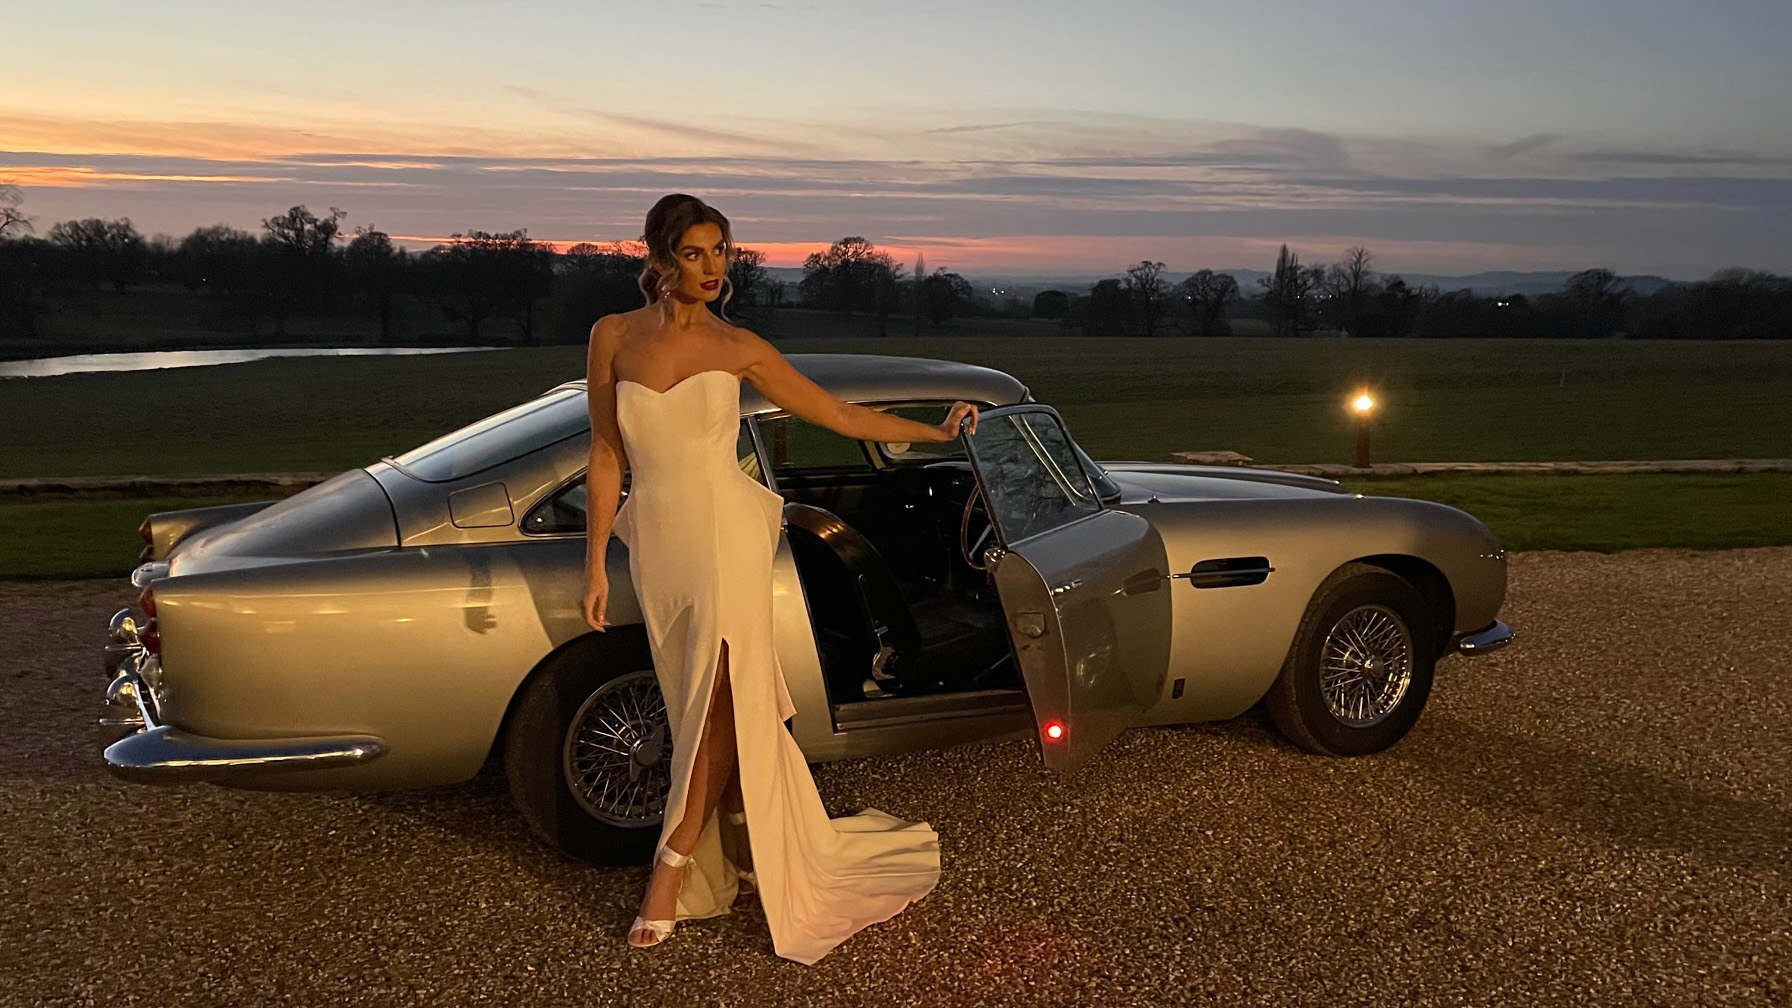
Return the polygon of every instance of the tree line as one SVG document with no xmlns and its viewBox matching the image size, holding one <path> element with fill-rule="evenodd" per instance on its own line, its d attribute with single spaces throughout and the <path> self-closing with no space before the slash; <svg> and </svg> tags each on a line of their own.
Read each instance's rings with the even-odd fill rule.
<svg viewBox="0 0 1792 1008">
<path fill-rule="evenodd" d="M 346 212 L 334 207 L 322 215 L 301 205 L 262 220 L 259 234 L 222 224 L 198 228 L 184 237 L 143 236 L 128 218 L 59 221 L 40 237 L 19 209 L 18 193 L 0 188 L 0 334 L 30 337 L 49 316 L 132 291 L 183 291 L 199 301 L 206 325 L 215 330 L 286 336 L 297 318 L 312 326 L 321 318 L 351 318 L 378 330 L 381 343 L 395 337 L 400 314 L 425 316 L 424 328 L 450 328 L 471 343 L 506 337 L 525 344 L 539 342 L 544 329 L 573 331 L 580 340 L 594 318 L 644 303 L 637 281 L 646 255 L 642 242 L 580 243 L 560 252 L 523 231 L 458 233 L 420 254 L 396 246 L 390 235 L 370 225 L 345 229 Z M 759 251 L 741 247 L 730 266 L 731 308 L 751 310 L 779 299 Z"/>
<path fill-rule="evenodd" d="M 378 331 L 382 344 L 406 332 L 450 330 L 468 342 L 577 342 L 593 319 L 643 304 L 637 281 L 646 251 L 639 241 L 576 244 L 560 252 L 523 231 L 457 233 L 426 251 L 412 254 L 371 224 L 347 229 L 345 212 L 333 207 L 321 215 L 300 204 L 262 220 L 259 233 L 216 224 L 181 237 L 141 235 L 128 218 L 61 221 L 38 236 L 17 189 L 0 184 L 0 334 L 32 337 L 53 314 L 131 291 L 183 291 L 198 301 L 205 325 L 218 330 L 286 337 L 297 320 L 308 329 L 321 317 L 353 320 Z M 914 275 L 864 237 L 848 236 L 807 257 L 793 292 L 772 278 L 759 251 L 740 247 L 729 269 L 731 315 L 751 320 L 787 304 L 877 318 L 879 335 L 945 328 L 957 317 L 986 316 L 1047 320 L 1087 335 L 1208 336 L 1267 331 L 1283 337 L 1322 333 L 1367 337 L 1792 338 L 1792 279 L 1734 267 L 1702 281 L 1639 295 L 1608 269 L 1589 269 L 1573 275 L 1560 292 L 1530 297 L 1447 292 L 1375 270 L 1369 249 L 1350 247 L 1337 262 L 1310 267 L 1284 245 L 1270 273 L 1247 287 L 1231 274 L 1201 269 L 1173 283 L 1163 262 L 1144 260 L 1080 290 L 1048 288 L 1030 299 L 977 292 L 963 275 L 917 264 Z"/>
<path fill-rule="evenodd" d="M 1792 278 L 1738 267 L 1719 270 L 1704 282 L 1673 283 L 1645 295 L 1634 290 L 1610 269 L 1586 269 L 1569 277 L 1560 292 L 1537 295 L 1482 295 L 1468 289 L 1441 291 L 1434 285 L 1409 285 L 1400 275 L 1375 272 L 1372 253 L 1364 247 L 1349 247 L 1338 262 L 1308 267 L 1284 244 L 1272 270 L 1247 291 L 1233 275 L 1202 269 L 1173 284 L 1165 278 L 1165 263 L 1142 260 L 1119 277 L 1098 281 L 1084 294 L 1046 290 L 1035 297 L 1033 316 L 1056 319 L 1089 335 L 1227 335 L 1237 320 L 1257 319 L 1278 337 L 1323 333 L 1367 337 L 1599 338 L 1792 339 Z"/>
</svg>

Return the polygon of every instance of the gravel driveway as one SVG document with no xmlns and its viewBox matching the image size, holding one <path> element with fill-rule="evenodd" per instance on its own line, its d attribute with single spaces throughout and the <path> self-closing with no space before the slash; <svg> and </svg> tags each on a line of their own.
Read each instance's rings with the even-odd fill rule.
<svg viewBox="0 0 1792 1008">
<path fill-rule="evenodd" d="M 1007 743 L 817 767 L 818 785 L 835 815 L 871 805 L 930 822 L 941 832 L 945 875 L 936 891 L 889 922 L 865 929 L 812 968 L 775 958 L 758 906 L 744 897 L 735 915 L 680 926 L 670 943 L 644 952 L 623 946 L 647 868 L 592 869 L 538 846 L 511 810 L 495 765 L 466 786 L 368 796 L 287 795 L 125 785 L 104 775 L 88 742 L 102 687 L 98 653 L 107 616 L 134 596 L 123 580 L 0 585 L 0 839 L 8 910 L 0 926 L 0 1003 L 97 1005 L 422 1004 L 746 1005 L 1585 1004 L 1792 1004 L 1792 720 L 1792 547 L 1721 552 L 1517 553 L 1506 617 L 1520 635 L 1513 648 L 1479 659 L 1447 658 L 1426 713 L 1408 739 L 1379 757 L 1331 761 L 1294 751 L 1253 715 L 1225 724 L 1131 731 L 1064 783 L 1042 768 L 1029 743 Z"/>
</svg>

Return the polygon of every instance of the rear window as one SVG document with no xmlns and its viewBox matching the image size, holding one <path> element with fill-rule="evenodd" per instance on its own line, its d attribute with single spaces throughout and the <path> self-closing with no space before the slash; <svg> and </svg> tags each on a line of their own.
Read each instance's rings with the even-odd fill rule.
<svg viewBox="0 0 1792 1008">
<path fill-rule="evenodd" d="M 429 482 L 451 481 L 511 460 L 589 429 L 590 422 L 584 391 L 568 387 L 509 408 L 394 457 L 393 461 L 410 474 Z"/>
</svg>

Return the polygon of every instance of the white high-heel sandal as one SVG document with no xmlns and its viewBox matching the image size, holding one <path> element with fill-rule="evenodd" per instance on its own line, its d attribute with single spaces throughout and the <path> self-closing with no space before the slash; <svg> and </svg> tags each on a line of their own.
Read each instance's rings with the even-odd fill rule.
<svg viewBox="0 0 1792 1008">
<path fill-rule="evenodd" d="M 638 948 L 646 948 L 659 944 L 669 937 L 676 923 L 676 918 L 664 920 L 650 920 L 637 916 L 629 929 L 627 941 L 630 946 Z M 693 854 L 680 854 L 668 846 L 662 846 L 657 850 L 658 858 L 675 868 L 683 868 L 693 859 Z M 652 934 L 652 940 L 641 942 L 635 940 L 635 932 L 645 930 Z"/>
<path fill-rule="evenodd" d="M 737 869 L 737 874 L 742 881 L 746 883 L 745 887 L 741 888 L 740 892 L 757 892 L 756 872 L 749 870 L 741 870 Z M 725 812 L 724 814 L 730 823 L 736 825 L 743 825 L 746 821 L 746 814 L 744 810 L 737 812 Z"/>
</svg>

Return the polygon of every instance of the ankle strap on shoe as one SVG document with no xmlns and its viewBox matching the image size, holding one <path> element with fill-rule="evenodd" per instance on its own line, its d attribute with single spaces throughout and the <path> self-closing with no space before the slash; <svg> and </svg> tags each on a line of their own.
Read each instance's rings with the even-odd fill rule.
<svg viewBox="0 0 1792 1008">
<path fill-rule="evenodd" d="M 659 859 L 674 867 L 681 867 L 689 863 L 695 854 L 681 854 L 668 846 L 661 845 L 657 854 Z"/>
</svg>

